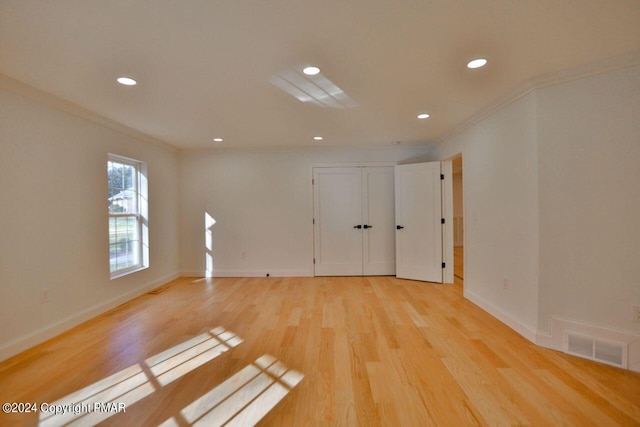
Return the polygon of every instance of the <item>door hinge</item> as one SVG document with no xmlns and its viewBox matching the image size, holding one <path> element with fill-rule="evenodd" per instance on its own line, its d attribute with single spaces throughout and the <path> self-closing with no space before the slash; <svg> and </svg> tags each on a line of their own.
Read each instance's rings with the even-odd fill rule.
<svg viewBox="0 0 640 427">
<path fill-rule="evenodd" d="M 445 224 L 445 219 L 443 218 L 441 218 L 441 224 Z"/>
<path fill-rule="evenodd" d="M 443 180 L 445 179 L 445 175 L 444 174 L 440 174 L 440 179 Z"/>
<path fill-rule="evenodd" d="M 446 263 L 443 262 L 442 264 L 442 268 L 445 268 L 446 267 Z"/>
<path fill-rule="evenodd" d="M 315 258 L 313 258 L 313 264 L 317 263 L 316 262 Z"/>
<path fill-rule="evenodd" d="M 314 185 L 315 181 L 316 180 L 312 179 L 312 185 Z"/>
<path fill-rule="evenodd" d="M 313 218 L 312 223 L 315 224 L 315 218 Z"/>
</svg>

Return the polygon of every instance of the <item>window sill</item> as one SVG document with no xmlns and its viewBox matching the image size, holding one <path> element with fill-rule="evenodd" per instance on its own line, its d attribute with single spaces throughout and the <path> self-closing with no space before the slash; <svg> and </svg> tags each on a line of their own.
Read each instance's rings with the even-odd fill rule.
<svg viewBox="0 0 640 427">
<path fill-rule="evenodd" d="M 148 268 L 148 266 L 137 266 L 124 270 L 120 270 L 111 274 L 110 276 L 110 280 L 112 280 L 120 278 L 137 272 Z"/>
</svg>

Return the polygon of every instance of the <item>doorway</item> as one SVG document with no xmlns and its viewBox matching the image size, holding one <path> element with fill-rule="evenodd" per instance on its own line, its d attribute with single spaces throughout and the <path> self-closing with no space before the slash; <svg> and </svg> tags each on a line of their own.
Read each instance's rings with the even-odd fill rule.
<svg viewBox="0 0 640 427">
<path fill-rule="evenodd" d="M 454 283 L 463 285 L 464 277 L 464 221 L 463 164 L 462 154 L 452 158 L 453 188 L 453 218 L 454 224 L 453 228 L 454 236 Z"/>
</svg>

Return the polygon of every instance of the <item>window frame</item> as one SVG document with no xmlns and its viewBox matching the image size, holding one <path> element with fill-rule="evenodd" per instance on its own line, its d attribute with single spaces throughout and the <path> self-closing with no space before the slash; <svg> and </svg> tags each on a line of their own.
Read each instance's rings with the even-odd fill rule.
<svg viewBox="0 0 640 427">
<path fill-rule="evenodd" d="M 118 165 L 132 167 L 134 172 L 134 182 L 131 189 L 125 188 L 118 189 L 123 191 L 134 190 L 135 212 L 111 213 L 109 204 L 107 202 L 108 224 L 108 233 L 109 263 L 110 279 L 115 279 L 148 268 L 149 264 L 148 237 L 148 192 L 146 174 L 146 163 L 141 161 L 109 153 L 107 161 L 107 189 L 111 190 L 111 183 L 109 180 L 109 164 L 114 163 Z M 112 270 L 111 257 L 111 250 L 113 245 L 120 244 L 111 242 L 111 237 L 112 221 L 117 221 L 122 218 L 131 218 L 135 219 L 135 223 L 134 240 L 127 240 L 123 243 L 129 244 L 137 241 L 137 245 L 134 244 L 134 251 L 133 255 L 137 261 L 134 265 Z"/>
</svg>

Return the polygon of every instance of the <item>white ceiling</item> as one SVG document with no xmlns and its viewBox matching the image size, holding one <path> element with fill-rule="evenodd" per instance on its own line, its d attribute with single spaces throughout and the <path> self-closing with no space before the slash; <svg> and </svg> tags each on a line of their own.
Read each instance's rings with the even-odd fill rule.
<svg viewBox="0 0 640 427">
<path fill-rule="evenodd" d="M 373 0 L 323 0 L 314 2 L 299 0 L 184 0 L 0 0 L 0 73 L 84 107 L 179 148 L 211 147 L 338 146 L 360 147 L 389 145 L 394 140 L 408 145 L 433 141 L 520 85 L 535 78 L 640 50 L 640 0 L 421 0 L 403 1 Z M 331 108 L 301 102 L 270 83 L 276 76 L 309 64 L 320 66 L 323 76 L 335 83 L 358 105 L 353 108 Z M 464 64 L 478 55 L 490 59 L 484 69 L 468 70 Z M 140 83 L 132 88 L 118 85 L 114 80 L 121 75 L 134 77 Z M 430 112 L 431 119 L 416 120 L 419 112 Z M 313 142 L 314 135 L 324 135 L 324 142 Z M 223 144 L 210 141 L 216 135 L 224 138 Z"/>
</svg>

